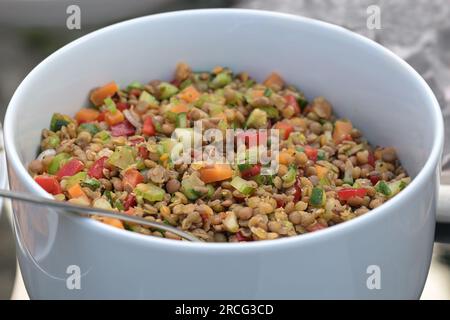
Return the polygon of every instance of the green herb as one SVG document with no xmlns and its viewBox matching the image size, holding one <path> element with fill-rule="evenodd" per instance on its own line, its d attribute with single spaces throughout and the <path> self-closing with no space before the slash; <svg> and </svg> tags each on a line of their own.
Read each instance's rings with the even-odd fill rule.
<svg viewBox="0 0 450 320">
<path fill-rule="evenodd" d="M 92 136 L 96 135 L 100 130 L 98 126 L 96 124 L 92 123 L 83 123 L 78 126 L 78 131 L 85 131 L 89 132 Z"/>
<path fill-rule="evenodd" d="M 392 192 L 390 188 L 386 182 L 382 180 L 375 185 L 375 187 L 376 191 L 383 194 L 387 196 L 391 195 Z"/>
<path fill-rule="evenodd" d="M 74 120 L 70 117 L 69 116 L 58 113 L 54 113 L 51 119 L 50 128 L 51 131 L 55 132 L 59 131 L 62 127 L 74 122 Z"/>
<path fill-rule="evenodd" d="M 264 96 L 269 97 L 271 96 L 273 92 L 270 88 L 266 88 L 264 92 Z"/>
<path fill-rule="evenodd" d="M 101 183 L 96 179 L 92 178 L 89 178 L 85 180 L 81 183 L 82 188 L 83 187 L 87 187 L 94 191 L 101 187 Z"/>
</svg>

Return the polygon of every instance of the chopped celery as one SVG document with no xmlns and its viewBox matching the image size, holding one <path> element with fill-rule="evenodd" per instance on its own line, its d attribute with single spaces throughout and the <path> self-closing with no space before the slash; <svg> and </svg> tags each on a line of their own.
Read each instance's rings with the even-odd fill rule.
<svg viewBox="0 0 450 320">
<path fill-rule="evenodd" d="M 93 202 L 93 207 L 96 208 L 108 210 L 111 210 L 112 208 L 111 203 L 106 199 L 102 197 L 97 199 Z"/>
<path fill-rule="evenodd" d="M 83 187 L 87 187 L 94 191 L 98 189 L 101 185 L 99 181 L 97 179 L 93 178 L 87 178 L 89 179 L 85 179 L 81 184 Z"/>
<path fill-rule="evenodd" d="M 151 183 L 144 184 L 142 183 L 138 184 L 134 190 L 134 192 L 137 196 L 141 197 L 146 200 L 152 202 L 161 201 L 164 199 L 165 191 L 161 188 Z"/>
<path fill-rule="evenodd" d="M 215 116 L 221 114 L 224 110 L 224 106 L 220 104 L 212 103 L 210 104 L 209 105 L 209 112 L 210 116 L 214 117 Z"/>
<path fill-rule="evenodd" d="M 278 119 L 280 117 L 279 110 L 276 108 L 272 106 L 268 106 L 266 107 L 262 107 L 258 108 L 260 109 L 267 113 L 267 117 L 271 119 Z"/>
<path fill-rule="evenodd" d="M 254 109 L 247 119 L 246 126 L 250 128 L 255 128 L 257 129 L 266 127 L 268 122 L 268 118 L 267 113 L 259 109 Z"/>
<path fill-rule="evenodd" d="M 47 138 L 48 144 L 46 145 L 50 148 L 55 149 L 60 145 L 60 139 L 55 133 L 54 135 L 51 135 Z"/>
<path fill-rule="evenodd" d="M 104 100 L 104 103 L 109 112 L 113 113 L 113 114 L 117 112 L 117 108 L 115 102 L 109 97 Z"/>
<path fill-rule="evenodd" d="M 142 91 L 139 98 L 139 101 L 143 101 L 149 104 L 150 105 L 158 105 L 158 102 L 156 98 L 152 95 L 146 91 Z"/>
<path fill-rule="evenodd" d="M 71 123 L 74 122 L 72 118 L 66 115 L 65 115 L 58 113 L 54 113 L 51 119 L 50 128 L 50 130 L 55 132 L 60 130 L 63 126 L 66 126 Z"/>
<path fill-rule="evenodd" d="M 100 130 L 98 126 L 96 124 L 92 123 L 82 123 L 84 124 L 80 124 L 78 128 L 78 131 L 85 131 L 89 132 L 92 136 L 96 135 Z"/>
<path fill-rule="evenodd" d="M 138 81 L 134 81 L 132 82 L 127 86 L 127 90 L 134 89 L 142 89 L 144 88 L 143 84 Z"/>
<path fill-rule="evenodd" d="M 323 189 L 318 187 L 314 187 L 312 190 L 309 202 L 311 206 L 316 207 L 321 207 L 325 205 L 326 201 L 326 195 Z"/>
<path fill-rule="evenodd" d="M 403 179 L 396 181 L 390 182 L 388 185 L 391 192 L 392 193 L 388 196 L 392 197 L 397 194 L 402 190 L 409 184 L 410 180 L 410 178 L 403 178 Z"/>
<path fill-rule="evenodd" d="M 235 188 L 241 193 L 245 195 L 250 195 L 255 189 L 251 184 L 249 181 L 245 180 L 238 176 L 236 176 L 232 179 L 231 184 L 234 188 Z"/>
<path fill-rule="evenodd" d="M 109 140 L 110 138 L 110 134 L 106 131 L 101 131 L 99 132 L 93 137 L 98 138 L 101 140 L 105 142 Z"/>
<path fill-rule="evenodd" d="M 214 89 L 222 88 L 228 84 L 232 81 L 232 79 L 231 75 L 227 72 L 222 72 L 218 74 L 210 81 L 209 86 Z"/>
<path fill-rule="evenodd" d="M 215 189 L 213 185 L 211 184 L 207 184 L 206 186 L 208 190 L 207 197 L 210 198 L 214 195 L 215 191 Z"/>
<path fill-rule="evenodd" d="M 286 174 L 282 176 L 282 180 L 286 183 L 291 183 L 296 179 L 297 171 L 296 167 L 292 165 L 291 167 L 290 165 L 288 172 Z"/>
<path fill-rule="evenodd" d="M 161 82 L 158 86 L 159 91 L 161 100 L 168 99 L 179 91 L 177 87 L 169 83 L 165 82 Z"/>
<path fill-rule="evenodd" d="M 115 151 L 110 157 L 108 160 L 108 163 L 123 170 L 136 163 L 135 159 L 136 155 L 135 149 L 129 146 L 118 146 Z"/>
<path fill-rule="evenodd" d="M 87 176 L 87 172 L 82 171 L 70 177 L 66 178 L 66 188 L 69 188 L 75 185 L 80 183 L 85 180 Z"/>
<path fill-rule="evenodd" d="M 114 207 L 118 209 L 120 211 L 124 211 L 125 209 L 122 203 L 119 199 L 116 199 L 114 202 Z"/>
<path fill-rule="evenodd" d="M 71 156 L 69 154 L 65 153 L 59 153 L 61 154 L 57 154 L 51 161 L 47 171 L 50 174 L 56 174 L 61 167 L 69 160 Z"/>
<path fill-rule="evenodd" d="M 180 112 L 182 113 L 178 113 L 176 117 L 176 127 L 179 128 L 187 128 L 188 126 L 187 114 L 184 112 Z"/>
<path fill-rule="evenodd" d="M 180 191 L 189 199 L 191 200 L 195 200 L 202 195 L 200 193 L 196 191 L 195 190 L 196 187 L 205 187 L 205 183 L 195 174 L 193 174 L 181 180 L 181 187 Z"/>
<path fill-rule="evenodd" d="M 385 181 L 381 180 L 375 186 L 376 191 L 383 194 L 387 196 L 390 196 L 392 192 L 389 186 Z"/>
<path fill-rule="evenodd" d="M 191 79 L 187 79 L 182 82 L 181 83 L 179 87 L 180 87 L 180 90 L 182 90 L 191 85 L 192 85 L 192 81 Z"/>
</svg>

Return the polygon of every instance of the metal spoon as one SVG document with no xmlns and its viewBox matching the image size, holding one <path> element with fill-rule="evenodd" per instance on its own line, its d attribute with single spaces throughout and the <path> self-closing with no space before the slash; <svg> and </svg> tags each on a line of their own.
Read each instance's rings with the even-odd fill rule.
<svg viewBox="0 0 450 320">
<path fill-rule="evenodd" d="M 125 221 L 139 224 L 162 230 L 171 232 L 181 237 L 186 240 L 194 242 L 201 242 L 198 238 L 191 234 L 165 224 L 147 220 L 137 216 L 131 216 L 120 212 L 103 209 L 84 206 L 66 202 L 58 201 L 24 193 L 0 189 L 0 197 L 8 198 L 21 201 L 32 203 L 43 206 L 48 206 L 84 215 L 97 215 L 105 217 L 116 218 Z M 64 212 L 58 211 L 59 214 Z"/>
</svg>

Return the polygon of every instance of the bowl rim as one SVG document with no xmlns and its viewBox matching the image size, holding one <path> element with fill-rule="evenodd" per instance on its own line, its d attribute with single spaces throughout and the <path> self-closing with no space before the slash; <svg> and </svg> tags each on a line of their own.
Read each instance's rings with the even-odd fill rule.
<svg viewBox="0 0 450 320">
<path fill-rule="evenodd" d="M 432 109 L 431 115 L 434 125 L 433 132 L 434 140 L 430 154 L 424 165 L 410 184 L 404 191 L 381 206 L 372 210 L 368 214 L 322 230 L 301 235 L 273 240 L 257 241 L 241 243 L 196 243 L 184 241 L 173 241 L 118 229 L 88 218 L 69 213 L 67 215 L 72 221 L 79 224 L 84 228 L 89 228 L 103 236 L 121 237 L 122 241 L 132 242 L 139 245 L 160 246 L 170 250 L 203 250 L 207 251 L 214 250 L 218 252 L 253 251 L 305 245 L 315 241 L 329 239 L 333 237 L 348 233 L 365 225 L 375 223 L 380 219 L 384 219 L 390 208 L 398 208 L 404 202 L 414 197 L 414 191 L 424 185 L 435 172 L 440 160 L 443 148 L 444 132 L 443 118 L 439 104 L 432 90 L 421 76 L 406 62 L 385 47 L 365 37 L 339 26 L 310 18 L 296 15 L 263 10 L 226 8 L 228 9 L 201 9 L 185 10 L 162 13 L 140 17 L 113 24 L 82 36 L 57 50 L 41 62 L 25 77 L 16 90 L 7 108 L 4 127 L 5 145 L 8 163 L 17 175 L 18 179 L 34 193 L 41 196 L 51 198 L 51 196 L 38 186 L 31 177 L 19 157 L 17 149 L 12 139 L 14 135 L 14 120 L 18 97 L 24 94 L 26 85 L 49 63 L 74 47 L 78 46 L 91 39 L 120 28 L 134 24 L 147 23 L 163 19 L 176 19 L 177 17 L 190 15 L 193 19 L 198 15 L 230 15 L 255 16 L 271 18 L 290 23 L 299 23 L 314 28 L 321 29 L 352 40 L 370 48 L 379 54 L 399 65 L 420 85 L 427 97 L 427 107 Z"/>
</svg>

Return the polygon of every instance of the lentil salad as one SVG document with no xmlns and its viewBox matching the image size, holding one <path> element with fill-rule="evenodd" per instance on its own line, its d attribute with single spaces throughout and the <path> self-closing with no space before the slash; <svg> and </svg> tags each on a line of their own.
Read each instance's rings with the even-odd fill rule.
<svg viewBox="0 0 450 320">
<path fill-rule="evenodd" d="M 172 82 L 154 80 L 145 85 L 135 81 L 122 90 L 114 81 L 93 90 L 90 95 L 92 106 L 81 109 L 74 117 L 56 113 L 52 117 L 49 129 L 42 129 L 41 154 L 29 164 L 29 172 L 40 186 L 59 200 L 106 209 L 118 210 L 183 229 L 208 242 L 238 242 L 275 239 L 317 231 L 355 218 L 381 205 L 404 189 L 411 180 L 392 147 L 372 147 L 349 120 L 336 118 L 331 105 L 324 97 L 318 97 L 309 102 L 297 88 L 286 84 L 278 73 L 271 73 L 262 83 L 258 83 L 245 72 L 234 74 L 229 68 L 217 67 L 210 72 L 193 72 L 186 63 L 178 63 Z M 261 164 L 173 164 L 169 156 L 174 141 L 169 138 L 176 128 L 192 128 L 194 121 L 201 121 L 205 128 L 232 129 L 247 128 L 271 128 L 280 130 L 280 147 L 278 172 L 272 176 L 261 175 Z M 93 217 L 98 220 L 118 228 L 155 236 L 180 240 L 177 235 L 109 218 Z"/>
</svg>

